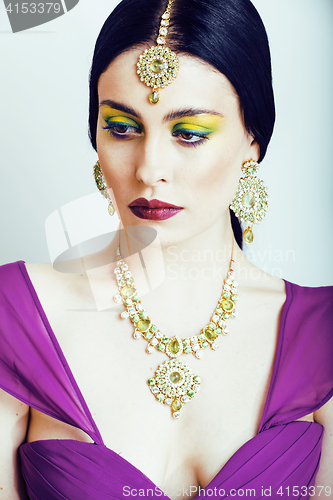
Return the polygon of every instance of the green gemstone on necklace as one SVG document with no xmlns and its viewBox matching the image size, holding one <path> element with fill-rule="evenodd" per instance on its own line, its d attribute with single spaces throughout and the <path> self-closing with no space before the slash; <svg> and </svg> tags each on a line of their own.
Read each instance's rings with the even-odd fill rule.
<svg viewBox="0 0 333 500">
<path fill-rule="evenodd" d="M 204 340 L 205 338 L 205 337 L 204 333 L 200 333 L 198 336 L 199 340 Z"/>
<path fill-rule="evenodd" d="M 216 326 L 215 324 L 211 322 L 212 323 L 209 323 L 208 327 L 212 330 L 213 330 L 217 327 Z"/>
<path fill-rule="evenodd" d="M 146 319 L 148 316 L 146 312 L 144 311 L 140 313 L 140 318 L 142 319 Z"/>
<path fill-rule="evenodd" d="M 151 321 L 148 319 L 142 319 L 138 321 L 137 325 L 137 329 L 141 332 L 145 332 L 149 329 L 151 325 Z"/>
<path fill-rule="evenodd" d="M 217 334 L 215 335 L 220 335 L 222 332 L 221 328 L 216 328 L 214 332 Z"/>
<path fill-rule="evenodd" d="M 182 378 L 181 374 L 177 371 L 173 371 L 169 376 L 170 381 L 172 384 L 176 384 L 180 382 Z"/>
<path fill-rule="evenodd" d="M 223 295 L 224 300 L 225 299 L 229 299 L 230 297 L 230 293 L 228 292 L 224 292 Z"/>
<path fill-rule="evenodd" d="M 201 384 L 201 377 L 197 375 L 197 376 L 194 377 L 194 382 L 199 384 L 200 382 Z"/>
<path fill-rule="evenodd" d="M 188 346 L 190 343 L 190 339 L 188 338 L 184 338 L 183 340 L 183 344 L 184 346 Z"/>
<path fill-rule="evenodd" d="M 139 320 L 139 316 L 137 315 L 133 315 L 131 319 L 132 319 L 133 323 L 137 323 Z"/>
<path fill-rule="evenodd" d="M 202 342 L 202 346 L 203 348 L 207 348 L 209 345 L 207 341 L 203 341 L 205 342 Z"/>
<path fill-rule="evenodd" d="M 181 402 L 177 399 L 175 399 L 172 404 L 172 408 L 173 410 L 178 411 L 182 408 L 182 406 Z"/>
<path fill-rule="evenodd" d="M 184 348 L 184 352 L 187 354 L 190 354 L 192 352 L 191 347 L 188 347 L 188 346 Z"/>
<path fill-rule="evenodd" d="M 235 302 L 238 300 L 238 296 L 236 295 L 234 295 L 230 298 Z"/>
<path fill-rule="evenodd" d="M 189 390 L 191 391 L 188 391 L 188 395 L 191 399 L 192 398 L 195 396 L 195 392 L 193 390 Z"/>
<path fill-rule="evenodd" d="M 136 295 L 132 297 L 132 301 L 134 302 L 138 302 L 139 301 L 139 297 Z"/>
<path fill-rule="evenodd" d="M 217 307 L 216 312 L 217 315 L 221 315 L 223 312 L 224 311 L 220 308 L 218 308 Z"/>
<path fill-rule="evenodd" d="M 170 343 L 168 347 L 170 353 L 175 355 L 179 353 L 180 349 L 180 345 L 178 340 L 177 339 L 173 339 Z"/>
<path fill-rule="evenodd" d="M 137 290 L 133 287 L 124 287 L 120 292 L 121 296 L 125 299 L 127 299 L 131 298 L 135 295 L 136 291 Z M 120 285 L 120 282 L 119 283 Z"/>
<path fill-rule="evenodd" d="M 228 319 L 230 318 L 230 314 L 228 313 L 224 313 L 223 315 L 223 319 L 227 320 Z"/>
<path fill-rule="evenodd" d="M 119 287 L 124 287 L 125 285 L 125 281 L 124 280 L 120 280 L 118 283 Z"/>
<path fill-rule="evenodd" d="M 153 334 L 151 332 L 147 331 L 148 332 L 145 332 L 144 336 L 146 340 L 150 340 L 152 338 Z"/>
<path fill-rule="evenodd" d="M 151 385 L 155 385 L 155 381 L 154 378 L 150 378 L 149 380 L 148 378 L 148 385 L 153 386 Z"/>
<path fill-rule="evenodd" d="M 165 336 L 163 337 L 161 338 L 163 339 L 161 339 L 164 344 L 168 342 L 169 340 L 169 338 Z"/>
<path fill-rule="evenodd" d="M 159 394 L 156 395 L 156 399 L 160 402 L 162 402 L 164 400 L 164 396 L 163 395 L 159 393 Z"/>
<path fill-rule="evenodd" d="M 150 330 L 153 334 L 154 333 L 157 331 L 157 326 L 153 324 L 152 324 L 150 328 Z"/>
<path fill-rule="evenodd" d="M 158 347 L 157 347 L 159 351 L 165 351 L 165 345 L 163 344 L 158 344 Z"/>
<path fill-rule="evenodd" d="M 223 300 L 221 303 L 222 307 L 225 312 L 230 312 L 234 309 L 234 305 L 232 301 L 230 300 Z"/>
<path fill-rule="evenodd" d="M 208 328 L 207 327 L 204 331 L 205 336 L 206 338 L 209 342 L 213 342 L 216 338 L 217 337 L 216 333 L 212 330 Z"/>
</svg>

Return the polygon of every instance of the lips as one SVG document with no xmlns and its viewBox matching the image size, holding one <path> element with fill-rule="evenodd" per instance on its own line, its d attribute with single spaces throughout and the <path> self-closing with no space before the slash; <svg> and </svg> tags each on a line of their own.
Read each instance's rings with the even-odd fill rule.
<svg viewBox="0 0 333 500">
<path fill-rule="evenodd" d="M 152 220 L 165 220 L 175 215 L 180 212 L 184 208 L 155 199 L 149 201 L 144 198 L 138 198 L 129 204 L 130 209 L 134 215 L 141 219 Z"/>
</svg>

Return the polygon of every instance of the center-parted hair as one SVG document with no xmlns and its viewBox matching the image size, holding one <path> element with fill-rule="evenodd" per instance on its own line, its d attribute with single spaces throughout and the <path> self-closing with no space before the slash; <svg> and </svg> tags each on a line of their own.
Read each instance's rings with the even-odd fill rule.
<svg viewBox="0 0 333 500">
<path fill-rule="evenodd" d="M 275 110 L 272 83 L 270 54 L 266 30 L 258 13 L 250 0 L 174 0 L 171 12 L 170 27 L 168 33 L 167 46 L 176 52 L 192 55 L 205 61 L 214 67 L 228 78 L 238 94 L 246 128 L 260 146 L 260 161 L 264 158 L 273 130 L 275 118 Z M 96 151 L 96 132 L 98 113 L 98 95 L 97 88 L 99 77 L 119 54 L 134 47 L 144 44 L 155 45 L 161 18 L 167 4 L 167 0 L 122 0 L 106 20 L 96 42 L 90 76 L 90 98 L 89 117 L 90 137 L 92 145 Z"/>
</svg>

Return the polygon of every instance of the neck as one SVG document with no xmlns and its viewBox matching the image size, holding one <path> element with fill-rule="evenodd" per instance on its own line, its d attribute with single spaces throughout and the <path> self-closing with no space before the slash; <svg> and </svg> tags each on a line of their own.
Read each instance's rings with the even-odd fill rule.
<svg viewBox="0 0 333 500">
<path fill-rule="evenodd" d="M 203 283 L 207 284 L 207 280 L 215 280 L 222 283 L 229 269 L 234 239 L 229 216 L 226 220 L 220 219 L 204 232 L 174 244 L 164 244 L 156 231 L 148 227 L 142 227 L 122 228 L 119 233 L 119 240 L 122 257 L 126 260 L 133 274 L 138 274 L 138 268 L 144 268 L 148 281 L 150 281 L 149 288 L 153 289 L 160 283 L 164 282 L 177 283 L 177 286 L 182 286 L 185 282 L 193 284 L 194 279 L 201 287 Z"/>
</svg>

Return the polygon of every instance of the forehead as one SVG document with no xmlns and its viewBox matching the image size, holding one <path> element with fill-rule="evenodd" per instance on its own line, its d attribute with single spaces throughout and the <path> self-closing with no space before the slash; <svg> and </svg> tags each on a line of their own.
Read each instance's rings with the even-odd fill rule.
<svg viewBox="0 0 333 500">
<path fill-rule="evenodd" d="M 160 90 L 160 102 L 155 105 L 149 104 L 148 97 L 152 89 L 141 82 L 137 73 L 137 66 L 138 58 L 145 48 L 136 48 L 121 54 L 111 62 L 107 69 L 100 77 L 98 84 L 99 101 L 112 100 L 137 110 L 142 116 L 155 117 L 169 113 L 171 110 L 185 108 L 207 109 L 226 115 L 230 114 L 240 116 L 239 100 L 234 88 L 226 77 L 204 61 L 189 55 L 178 55 L 179 63 L 179 70 L 178 75 L 169 86 Z"/>
</svg>

